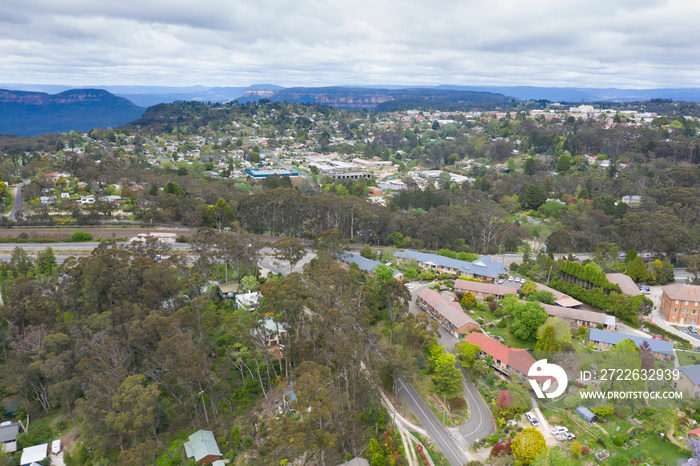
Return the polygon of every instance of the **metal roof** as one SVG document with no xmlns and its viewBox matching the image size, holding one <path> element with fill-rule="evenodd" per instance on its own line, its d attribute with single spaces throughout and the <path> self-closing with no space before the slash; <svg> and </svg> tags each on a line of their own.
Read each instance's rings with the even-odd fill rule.
<svg viewBox="0 0 700 466">
<path fill-rule="evenodd" d="M 695 365 L 683 366 L 677 367 L 678 370 L 683 372 L 688 379 L 695 385 L 700 385 L 700 363 Z"/>
<path fill-rule="evenodd" d="M 0 426 L 0 443 L 11 441 L 16 439 L 16 437 L 19 432 L 19 423 L 11 423 L 13 424 L 4 425 Z"/>
<path fill-rule="evenodd" d="M 185 442 L 185 448 L 188 458 L 191 457 L 198 461 L 210 455 L 217 456 L 222 456 L 212 431 L 200 430 L 189 436 L 189 442 Z"/>
<path fill-rule="evenodd" d="M 483 276 L 491 278 L 496 278 L 500 275 L 506 273 L 507 269 L 505 265 L 495 260 L 494 256 L 486 255 L 473 262 L 459 260 L 435 254 L 432 254 L 409 250 L 403 250 L 396 253 L 396 257 L 407 259 L 415 258 L 420 263 L 430 263 L 442 267 L 454 269 L 465 273 Z"/>
<path fill-rule="evenodd" d="M 22 453 L 20 461 L 21 466 L 28 465 L 34 462 L 39 462 L 48 456 L 48 443 L 43 444 L 25 448 Z"/>
<path fill-rule="evenodd" d="M 652 353 L 673 354 L 673 344 L 667 341 L 654 339 L 644 338 L 610 331 L 595 329 L 590 329 L 589 340 L 602 342 L 612 344 L 616 344 L 624 340 L 628 339 L 633 341 L 637 347 L 641 346 L 646 341 L 649 345 Z"/>
<path fill-rule="evenodd" d="M 337 255 L 343 261 L 349 263 L 353 263 L 357 264 L 360 269 L 369 272 L 374 272 L 374 269 L 380 265 L 382 265 L 382 262 L 366 258 L 356 253 L 351 252 L 347 251 L 344 251 Z M 403 275 L 403 273 L 390 267 L 393 272 L 393 277 L 395 278 Z"/>
</svg>

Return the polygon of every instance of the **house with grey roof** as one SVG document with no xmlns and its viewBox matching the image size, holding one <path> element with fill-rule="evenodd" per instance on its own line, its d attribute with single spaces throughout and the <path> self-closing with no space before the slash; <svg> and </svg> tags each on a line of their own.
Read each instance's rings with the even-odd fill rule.
<svg viewBox="0 0 700 466">
<path fill-rule="evenodd" d="M 366 258 L 357 253 L 346 251 L 342 251 L 338 256 L 338 258 L 344 268 L 347 270 L 350 264 L 354 263 L 362 270 L 372 274 L 379 265 L 383 265 L 382 262 Z M 393 278 L 399 280 L 403 280 L 403 273 L 400 271 L 390 267 L 393 272 Z"/>
<path fill-rule="evenodd" d="M 673 388 L 679 391 L 684 391 L 689 393 L 690 397 L 694 397 L 700 394 L 700 364 L 695 365 L 681 366 L 677 368 L 679 372 L 679 379 L 673 381 Z"/>
<path fill-rule="evenodd" d="M 187 459 L 192 458 L 199 464 L 205 464 L 212 463 L 220 459 L 222 455 L 219 449 L 218 445 L 212 432 L 205 430 L 200 430 L 189 436 L 189 441 L 184 443 L 185 454 Z"/>
<path fill-rule="evenodd" d="M 588 343 L 594 345 L 600 349 L 607 349 L 626 339 L 632 340 L 638 348 L 646 342 L 649 346 L 652 353 L 656 359 L 667 361 L 673 361 L 674 356 L 672 343 L 664 340 L 644 338 L 620 333 L 592 328 L 589 333 Z"/>
<path fill-rule="evenodd" d="M 488 282 L 493 282 L 501 275 L 507 273 L 507 267 L 503 264 L 497 261 L 490 255 L 484 256 L 472 262 L 464 261 L 435 254 L 432 254 L 409 250 L 400 250 L 395 255 L 400 262 L 405 262 L 415 259 L 418 263 L 422 270 L 431 271 L 438 274 L 445 273 L 451 274 L 456 278 L 462 276 L 479 279 Z"/>
<path fill-rule="evenodd" d="M 7 421 L 0 424 L 0 442 L 2 445 L 2 451 L 5 453 L 13 453 L 17 451 L 17 443 L 16 439 L 20 429 L 19 423 L 12 423 L 11 421 Z"/>
</svg>

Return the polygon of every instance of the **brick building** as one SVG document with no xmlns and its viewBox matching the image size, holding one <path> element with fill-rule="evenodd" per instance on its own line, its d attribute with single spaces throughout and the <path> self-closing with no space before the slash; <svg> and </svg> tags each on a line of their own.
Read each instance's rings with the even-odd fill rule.
<svg viewBox="0 0 700 466">
<path fill-rule="evenodd" d="M 700 323 L 699 317 L 700 309 L 700 286 L 679 284 L 671 284 L 663 287 L 660 310 L 662 314 L 668 322 L 673 323 L 696 325 Z"/>
</svg>

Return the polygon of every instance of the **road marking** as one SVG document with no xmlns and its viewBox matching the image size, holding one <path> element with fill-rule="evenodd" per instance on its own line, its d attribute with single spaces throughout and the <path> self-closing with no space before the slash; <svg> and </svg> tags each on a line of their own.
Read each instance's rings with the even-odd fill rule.
<svg viewBox="0 0 700 466">
<path fill-rule="evenodd" d="M 432 422 L 427 414 L 423 410 L 420 405 L 413 396 L 402 381 L 398 380 L 401 385 L 401 389 L 405 390 L 421 412 L 424 416 L 427 421 L 432 427 L 444 443 L 447 448 L 452 454 L 453 458 L 457 460 L 457 464 L 462 464 L 461 460 L 460 460 L 456 454 L 451 448 L 448 442 L 444 438 L 440 432 L 435 426 Z"/>
</svg>

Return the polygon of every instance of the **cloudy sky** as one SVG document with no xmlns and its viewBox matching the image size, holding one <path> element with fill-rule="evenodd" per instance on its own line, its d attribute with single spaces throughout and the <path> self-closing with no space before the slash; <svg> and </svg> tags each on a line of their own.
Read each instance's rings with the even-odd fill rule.
<svg viewBox="0 0 700 466">
<path fill-rule="evenodd" d="M 700 2 L 673 0 L 367 0 L 60 0 L 4 0 L 0 9 L 0 82 L 87 85 L 247 86 L 258 82 L 292 86 L 397 84 L 406 85 L 524 85 L 639 88 L 670 87 L 700 87 Z"/>
</svg>

